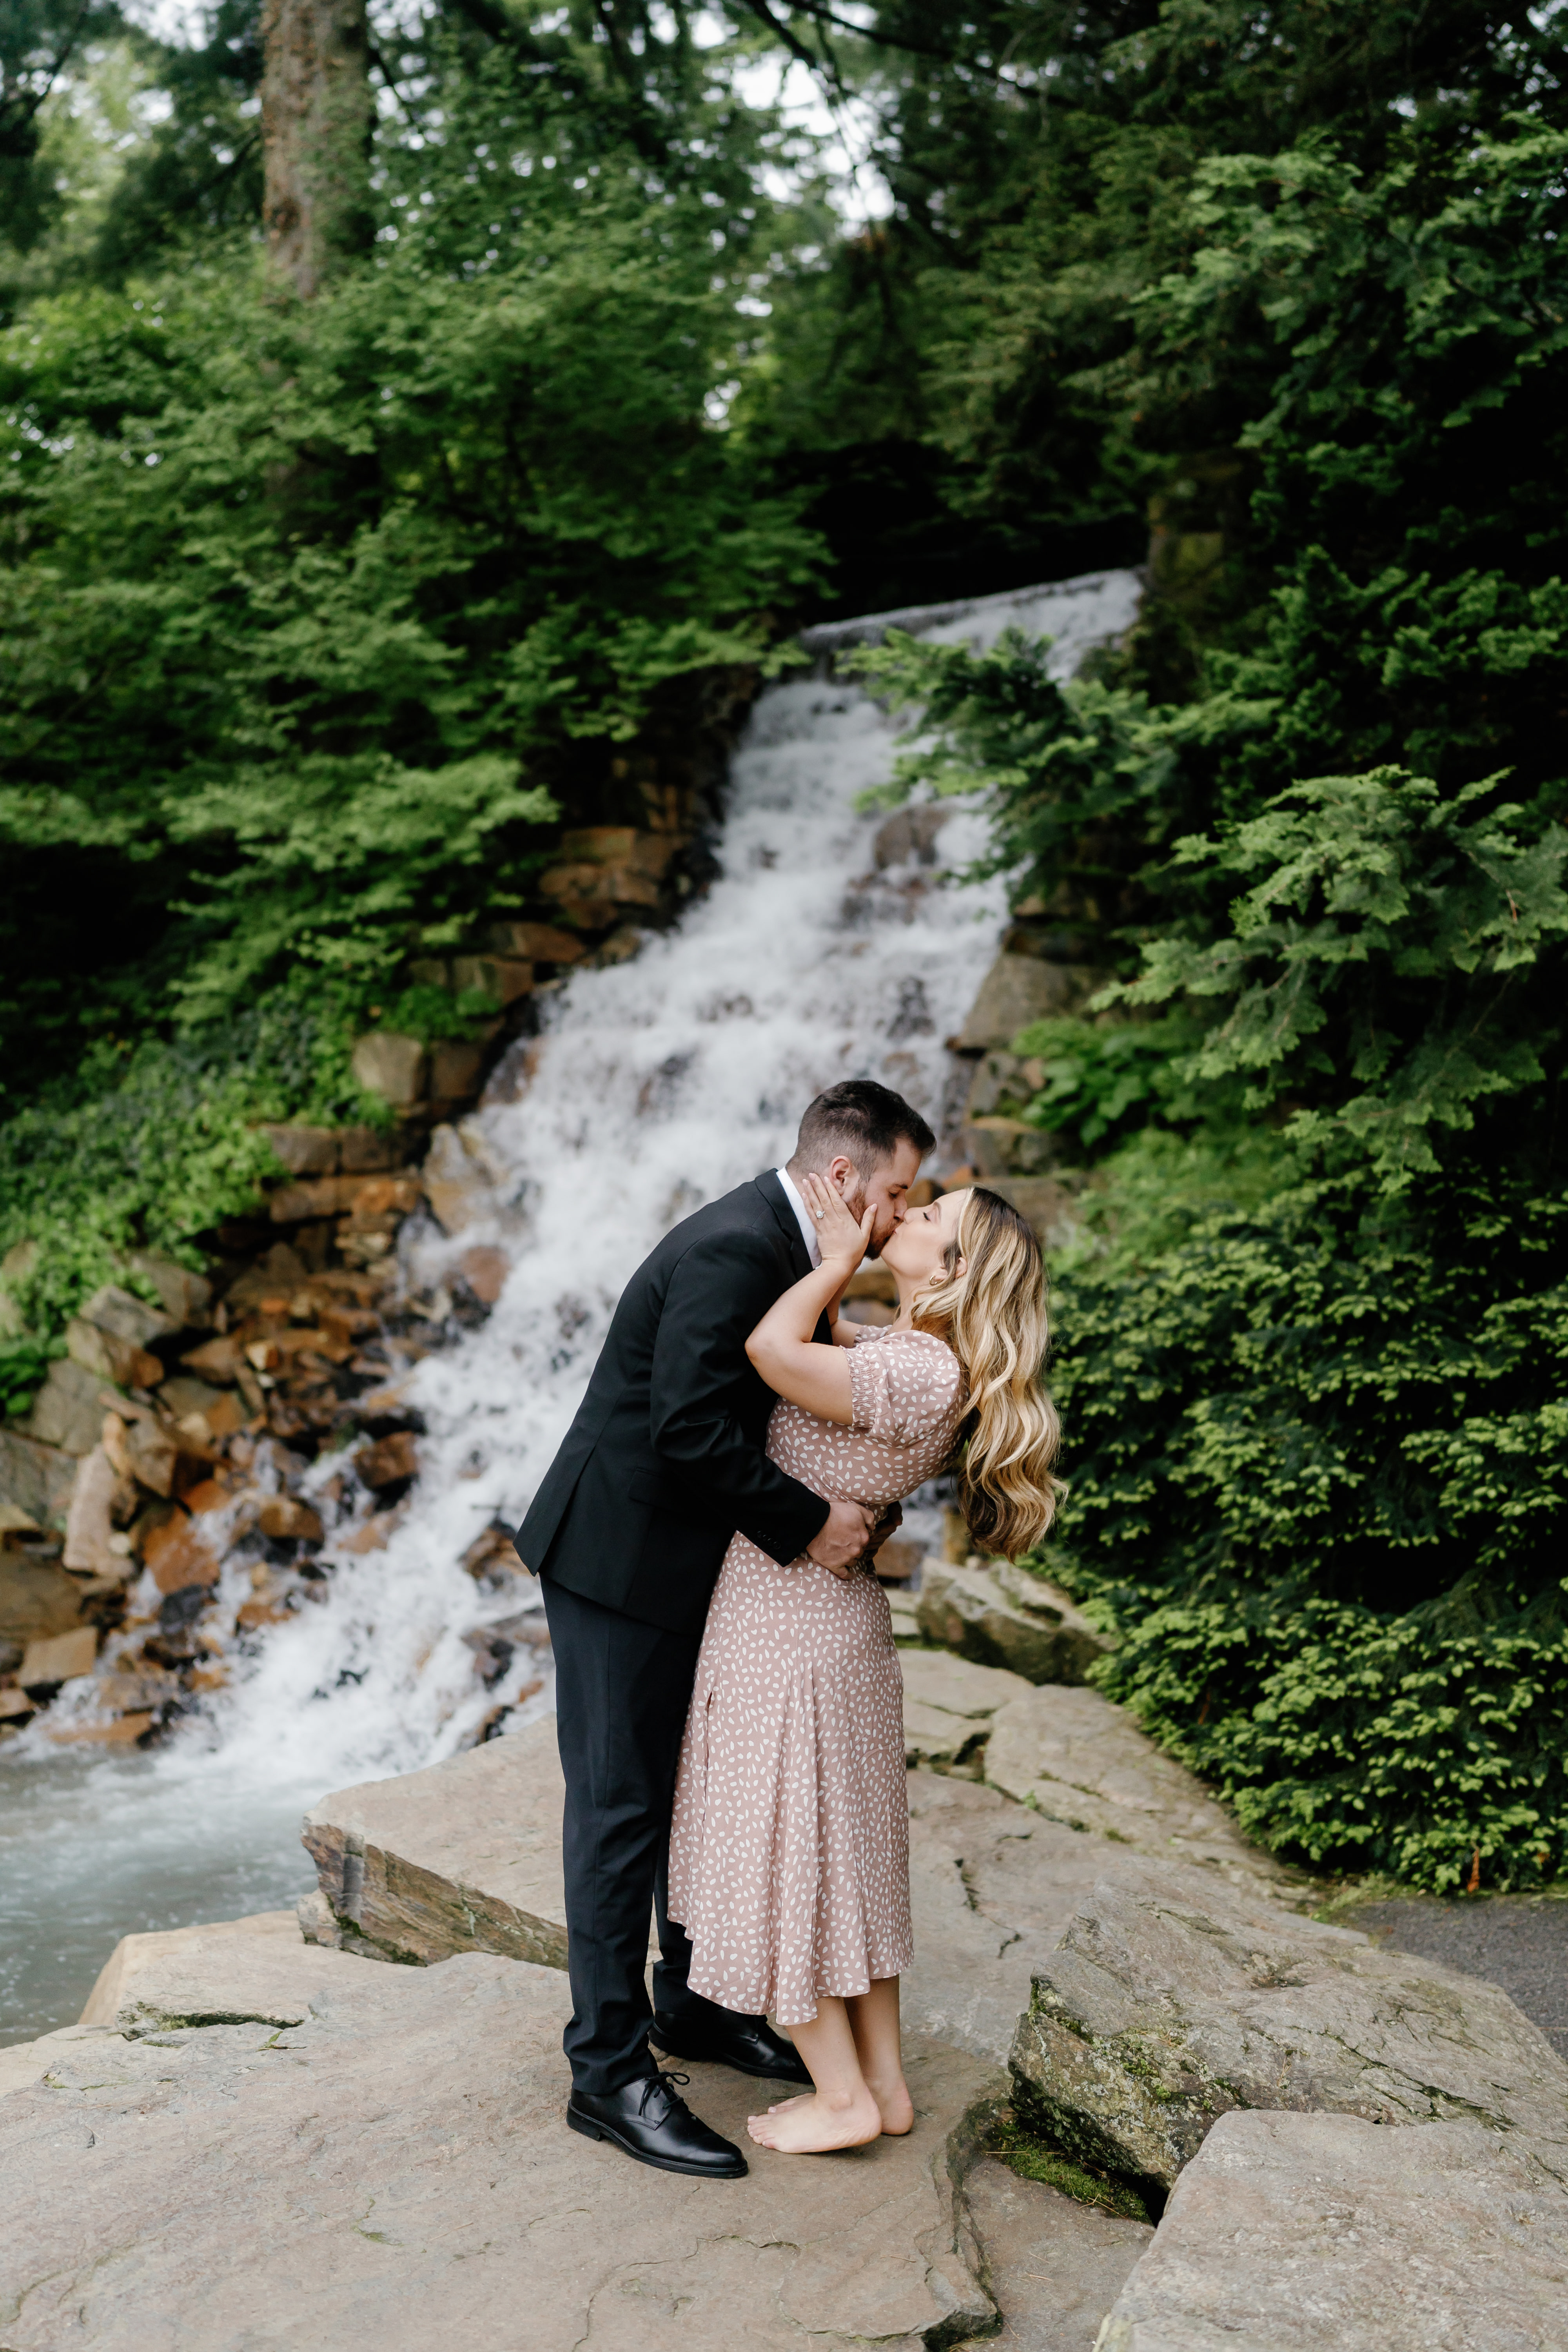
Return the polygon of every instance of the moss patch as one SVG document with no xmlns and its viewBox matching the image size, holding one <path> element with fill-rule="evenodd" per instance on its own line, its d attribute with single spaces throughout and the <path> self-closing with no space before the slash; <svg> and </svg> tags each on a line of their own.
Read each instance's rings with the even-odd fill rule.
<svg viewBox="0 0 1568 2352">
<path fill-rule="evenodd" d="M 1020 2177 L 1037 2181 L 1077 2200 L 1120 2217 L 1148 2222 L 1153 2219 L 1142 2195 L 1129 2182 L 1083 2164 L 1047 2139 L 1026 2128 L 1010 2108 L 1002 2110 L 990 2142 L 990 2152 Z"/>
</svg>

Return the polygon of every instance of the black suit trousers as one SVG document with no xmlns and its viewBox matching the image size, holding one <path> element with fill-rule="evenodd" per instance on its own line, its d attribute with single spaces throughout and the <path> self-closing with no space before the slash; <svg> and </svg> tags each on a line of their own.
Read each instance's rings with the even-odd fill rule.
<svg viewBox="0 0 1568 2352">
<path fill-rule="evenodd" d="M 593 2094 L 609 2093 L 654 2071 L 647 2036 L 651 2014 L 645 1977 L 650 1915 L 657 1915 L 660 1956 L 654 1971 L 654 2006 L 689 2019 L 729 2020 L 730 2014 L 689 1988 L 689 1940 L 666 1913 L 668 1846 L 676 1772 L 703 1629 L 677 1633 L 637 1620 L 562 1586 L 546 1574 L 541 1580 L 554 1654 L 558 1742 L 565 1783 L 563 1854 L 569 1974 L 574 2011 L 563 2038 L 575 2088 Z"/>
</svg>

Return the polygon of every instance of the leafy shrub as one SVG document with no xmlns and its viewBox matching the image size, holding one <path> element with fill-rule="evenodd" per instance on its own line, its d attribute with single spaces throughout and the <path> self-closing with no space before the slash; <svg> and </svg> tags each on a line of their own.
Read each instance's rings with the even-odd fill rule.
<svg viewBox="0 0 1568 2352">
<path fill-rule="evenodd" d="M 1391 1202 L 1365 1173 L 1290 1188 L 1271 1202 L 1204 1218 L 1176 1244 L 1144 1253 L 1125 1234 L 1121 1252 L 1073 1268 L 1058 1283 L 1056 1386 L 1063 1402 L 1070 1491 L 1051 1573 L 1105 1610 L 1121 1635 L 1102 1678 L 1159 1738 L 1234 1795 L 1244 1822 L 1269 1843 L 1335 1868 L 1382 1869 L 1440 1891 L 1464 1884 L 1478 1852 L 1484 1885 L 1538 1885 L 1562 1871 L 1568 1844 L 1568 1202 L 1505 1186 L 1474 1168 Z"/>
</svg>

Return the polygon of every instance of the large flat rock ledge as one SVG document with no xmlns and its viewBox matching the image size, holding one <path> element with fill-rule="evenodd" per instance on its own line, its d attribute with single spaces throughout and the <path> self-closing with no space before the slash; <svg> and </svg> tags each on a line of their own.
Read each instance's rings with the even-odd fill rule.
<svg viewBox="0 0 1568 2352">
<path fill-rule="evenodd" d="M 1160 1885 L 1099 1885 L 1034 1973 L 1031 2007 L 1020 2019 L 1011 2063 L 1019 2105 L 1070 2149 L 1143 2185 L 1158 2200 L 1195 2158 L 1222 2116 L 1237 2109 L 1312 2110 L 1356 2116 L 1382 2127 L 1469 2119 L 1530 2151 L 1532 2160 L 1568 2182 L 1568 2068 L 1500 1988 L 1405 1954 L 1377 1948 L 1359 1934 L 1301 1919 L 1177 1869 Z"/>
<path fill-rule="evenodd" d="M 964 2254 L 960 2182 L 972 2151 L 969 2119 L 1000 2087 L 994 2071 L 951 2048 L 922 2041 L 910 2053 L 918 2125 L 910 2136 L 821 2163 L 758 2153 L 748 2179 L 726 2185 L 695 2181 L 638 2167 L 565 2129 L 560 2037 L 571 1998 L 560 1971 L 474 1953 L 427 1969 L 379 1967 L 331 1951 L 310 1955 L 317 1980 L 296 2027 L 257 2021 L 124 2031 L 79 2026 L 0 2055 L 0 2168 L 8 2225 L 0 2236 L 0 2301 L 6 2352 L 244 2352 L 265 2346 L 399 2352 L 454 2344 L 477 2352 L 911 2352 L 993 2331 L 995 2309 Z M 695 2066 L 690 2095 L 701 2114 L 734 2139 L 768 2089 L 722 2070 Z"/>
<path fill-rule="evenodd" d="M 1123 2287 L 1099 2336 L 1097 2352 L 1561 2352 L 1568 2344 L 1568 2194 L 1526 2154 L 1476 2122 L 1452 2122 L 1392 2129 L 1350 2115 L 1235 2112 L 1221 2118 L 1181 2178 L 1156 2236 Z"/>
<path fill-rule="evenodd" d="M 427 1965 L 463 1951 L 485 1950 L 546 1967 L 565 1969 L 565 1937 L 561 1857 L 563 1787 L 552 1716 L 510 1738 L 495 1740 L 420 1771 L 353 1787 L 325 1798 L 306 1815 L 301 1837 L 317 1867 L 321 1902 L 301 1907 L 307 1934 L 378 1959 Z"/>
</svg>

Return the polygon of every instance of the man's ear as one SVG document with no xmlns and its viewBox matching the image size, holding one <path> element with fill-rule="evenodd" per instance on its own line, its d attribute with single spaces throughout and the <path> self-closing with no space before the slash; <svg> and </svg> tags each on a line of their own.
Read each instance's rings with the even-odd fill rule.
<svg viewBox="0 0 1568 2352">
<path fill-rule="evenodd" d="M 837 1155 L 830 1161 L 826 1171 L 828 1180 L 842 1197 L 856 1189 L 859 1181 L 858 1172 L 852 1161 L 846 1155 Z"/>
</svg>

